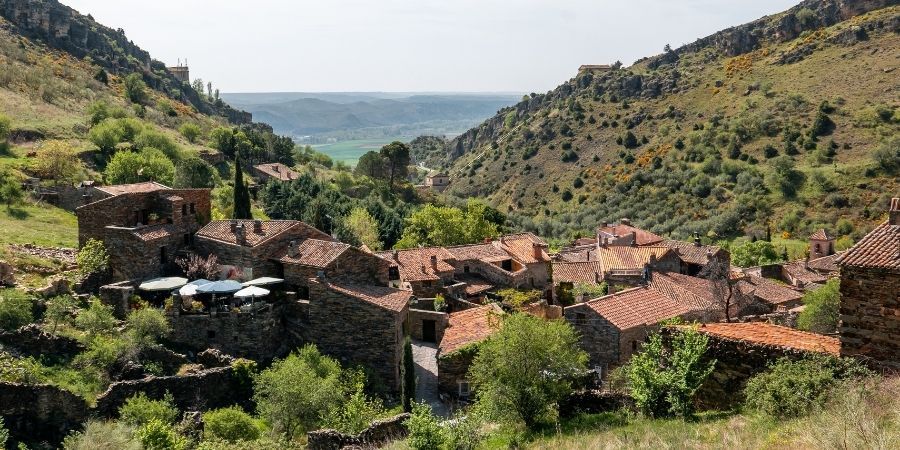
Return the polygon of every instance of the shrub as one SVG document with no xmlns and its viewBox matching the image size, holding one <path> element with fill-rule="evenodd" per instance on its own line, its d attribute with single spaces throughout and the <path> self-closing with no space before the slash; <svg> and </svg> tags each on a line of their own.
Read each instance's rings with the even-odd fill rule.
<svg viewBox="0 0 900 450">
<path fill-rule="evenodd" d="M 732 249 L 732 263 L 737 266 L 742 267 L 749 267 L 775 263 L 781 260 L 773 244 L 767 241 L 757 241 L 755 242 L 747 242 Z"/>
<path fill-rule="evenodd" d="M 777 149 L 773 146 L 771 144 L 764 146 L 764 156 L 766 159 L 770 159 L 776 157 L 779 153 Z"/>
<path fill-rule="evenodd" d="M 61 295 L 53 298 L 46 303 L 46 310 L 44 314 L 44 321 L 52 324 L 51 334 L 55 334 L 59 323 L 71 321 L 76 304 L 75 299 L 70 295 Z"/>
<path fill-rule="evenodd" d="M 193 123 L 185 123 L 179 127 L 179 131 L 186 140 L 190 143 L 194 144 L 201 133 L 201 130 L 199 126 Z"/>
<path fill-rule="evenodd" d="M 664 348 L 661 334 L 653 334 L 643 346 L 641 352 L 633 357 L 627 368 L 631 395 L 639 409 L 648 417 L 692 417 L 694 410 L 694 395 L 704 381 L 714 369 L 715 361 L 704 360 L 708 338 L 693 329 L 683 329 L 676 332 L 672 338 L 670 351 Z"/>
<path fill-rule="evenodd" d="M 876 167 L 887 174 L 892 174 L 900 172 L 900 137 L 894 136 L 883 143 L 871 154 Z"/>
<path fill-rule="evenodd" d="M 87 110 L 89 117 L 89 121 L 92 126 L 96 125 L 100 123 L 104 120 L 110 117 L 109 104 L 105 101 L 99 100 L 94 102 L 89 105 Z"/>
<path fill-rule="evenodd" d="M 798 317 L 797 322 L 797 327 L 802 330 L 810 331 L 820 333 L 834 333 L 837 329 L 839 319 L 840 297 L 840 293 L 839 288 L 840 280 L 835 278 L 828 280 L 825 286 L 815 290 L 805 293 L 803 297 L 803 302 L 805 307 Z"/>
<path fill-rule="evenodd" d="M 153 400 L 147 397 L 145 393 L 141 392 L 129 398 L 119 409 L 120 419 L 125 423 L 136 426 L 143 426 L 155 420 L 165 424 L 174 424 L 179 416 L 179 410 L 174 406 L 172 396 L 169 392 L 160 400 Z"/>
<path fill-rule="evenodd" d="M 145 450 L 183 450 L 187 448 L 188 444 L 186 439 L 178 434 L 172 425 L 168 424 L 157 419 L 153 419 L 145 425 L 138 429 L 135 434 Z"/>
<path fill-rule="evenodd" d="M 248 414 L 238 407 L 229 407 L 210 411 L 203 414 L 204 430 L 204 439 L 220 439 L 228 442 L 247 441 L 252 441 L 258 439 L 261 433 L 259 427 L 254 419 Z"/>
<path fill-rule="evenodd" d="M 847 358 L 837 358 L 825 355 L 816 355 L 797 361 L 791 361 L 785 358 L 774 363 L 768 370 L 753 377 L 749 380 L 744 392 L 746 398 L 745 407 L 778 418 L 797 417 L 809 413 L 813 407 L 824 405 L 828 392 L 840 379 L 866 376 L 870 372 L 854 360 Z"/>
<path fill-rule="evenodd" d="M 131 102 L 139 104 L 147 100 L 147 93 L 146 91 L 147 87 L 140 74 L 136 73 L 132 73 L 125 77 L 124 81 L 125 95 Z"/>
<path fill-rule="evenodd" d="M 128 316 L 126 320 L 128 327 L 129 335 L 135 344 L 139 346 L 146 346 L 154 344 L 159 339 L 167 335 L 171 331 L 169 323 L 162 310 L 151 308 L 143 308 L 131 312 Z"/>
<path fill-rule="evenodd" d="M 155 149 L 160 151 L 168 158 L 173 161 L 178 161 L 181 157 L 181 152 L 179 146 L 170 138 L 166 135 L 146 126 L 141 131 L 137 133 L 134 139 L 134 148 L 138 150 L 151 149 Z"/>
<path fill-rule="evenodd" d="M 32 310 L 33 306 L 32 301 L 22 292 L 12 289 L 0 290 L 0 330 L 12 331 L 22 326 L 33 322 L 34 318 Z"/>
<path fill-rule="evenodd" d="M 625 148 L 630 149 L 636 148 L 640 145 L 635 135 L 629 130 L 624 136 L 621 143 Z"/>
<path fill-rule="evenodd" d="M 128 184 L 149 181 L 156 181 L 168 185 L 173 183 L 175 172 L 175 167 L 171 160 L 162 152 L 154 148 L 146 148 L 139 152 L 123 151 L 115 153 L 109 162 L 104 173 L 107 182 L 113 184 Z"/>
<path fill-rule="evenodd" d="M 442 428 L 438 420 L 433 414 L 429 405 L 425 403 L 414 403 L 410 417 L 405 423 L 409 431 L 409 435 L 406 443 L 414 450 L 438 450 L 444 448 L 446 441 L 446 437 Z"/>
<path fill-rule="evenodd" d="M 92 421 L 87 422 L 83 431 L 73 433 L 66 437 L 62 447 L 66 450 L 142 450 L 141 444 L 134 436 L 134 430 L 128 425 L 122 422 L 104 421 Z"/>
<path fill-rule="evenodd" d="M 364 430 L 375 420 L 384 415 L 385 411 L 383 405 L 380 400 L 370 398 L 364 394 L 365 375 L 361 372 L 356 372 L 348 375 L 349 381 L 347 382 L 351 391 L 349 398 L 345 399 L 340 408 L 333 411 L 325 421 L 326 425 L 344 433 L 355 434 Z"/>
<path fill-rule="evenodd" d="M 9 211 L 14 205 L 20 204 L 24 196 L 20 181 L 18 179 L 10 170 L 0 169 L 0 203 L 4 203 Z"/>
<path fill-rule="evenodd" d="M 92 274 L 106 272 L 108 269 L 109 256 L 102 241 L 92 238 L 87 241 L 78 252 L 76 256 L 76 262 L 78 266 L 79 273 L 82 277 L 86 277 Z"/>
</svg>

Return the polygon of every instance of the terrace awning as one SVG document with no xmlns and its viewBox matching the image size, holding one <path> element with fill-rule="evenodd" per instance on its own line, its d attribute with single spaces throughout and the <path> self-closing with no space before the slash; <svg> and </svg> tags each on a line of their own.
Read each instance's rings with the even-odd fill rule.
<svg viewBox="0 0 900 450">
<path fill-rule="evenodd" d="M 223 281 L 216 281 L 198 287 L 196 291 L 197 293 L 206 294 L 231 294 L 239 291 L 243 288 L 239 282 L 232 280 L 225 280 Z"/>
<path fill-rule="evenodd" d="M 139 289 L 147 291 L 169 291 L 180 288 L 188 283 L 188 279 L 181 277 L 162 277 L 149 280 L 144 282 L 139 285 Z"/>
<path fill-rule="evenodd" d="M 270 292 L 269 290 L 256 286 L 251 286 L 240 290 L 234 294 L 234 297 L 239 298 L 254 298 L 263 297 L 269 294 Z"/>
<path fill-rule="evenodd" d="M 246 287 L 249 286 L 263 286 L 276 284 L 284 282 L 284 280 L 279 278 L 269 277 L 262 277 L 255 279 L 242 283 L 242 285 Z"/>
<path fill-rule="evenodd" d="M 198 286 L 199 287 L 213 282 L 205 279 L 198 279 L 187 284 L 179 289 L 179 295 L 184 296 L 191 296 L 196 295 Z"/>
</svg>

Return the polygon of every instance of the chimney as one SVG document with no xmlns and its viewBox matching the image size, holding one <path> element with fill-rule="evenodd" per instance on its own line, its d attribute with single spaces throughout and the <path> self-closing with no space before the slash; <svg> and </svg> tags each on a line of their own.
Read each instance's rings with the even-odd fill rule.
<svg viewBox="0 0 900 450">
<path fill-rule="evenodd" d="M 900 225 L 900 198 L 892 198 L 890 207 L 889 212 L 889 223 L 892 225 Z"/>
<path fill-rule="evenodd" d="M 631 234 L 631 238 L 630 245 L 633 247 L 637 245 L 636 242 L 636 233 L 632 232 Z"/>
<path fill-rule="evenodd" d="M 698 247 L 702 246 L 701 245 L 701 240 L 700 236 L 698 232 L 695 232 L 694 235 L 694 245 Z"/>
<path fill-rule="evenodd" d="M 230 229 L 232 233 L 236 233 L 237 229 L 237 221 L 234 221 L 234 220 L 230 222 Z"/>
<path fill-rule="evenodd" d="M 656 255 L 651 253 L 649 257 L 649 265 L 654 268 L 657 262 L 657 259 Z"/>
<path fill-rule="evenodd" d="M 298 256 L 298 246 L 296 240 L 291 240 L 289 243 L 288 252 L 288 256 L 293 258 Z"/>
<path fill-rule="evenodd" d="M 262 221 L 260 220 L 254 220 L 254 227 L 253 229 L 255 234 L 262 234 Z"/>
<path fill-rule="evenodd" d="M 435 255 L 431 255 L 430 258 L 431 267 L 436 270 L 437 270 L 437 256 Z"/>
<path fill-rule="evenodd" d="M 543 258 L 543 250 L 541 244 L 537 243 L 533 243 L 533 256 L 535 260 L 541 261 Z"/>
<path fill-rule="evenodd" d="M 245 227 L 243 223 L 240 223 L 235 225 L 235 233 L 237 237 L 237 242 L 240 244 L 244 244 L 246 241 Z"/>
<path fill-rule="evenodd" d="M 631 224 L 631 222 L 629 218 L 621 218 L 620 220 L 620 224 L 630 226 Z"/>
<path fill-rule="evenodd" d="M 423 274 L 427 274 L 427 267 L 426 265 L 422 265 L 421 268 L 421 270 Z"/>
</svg>

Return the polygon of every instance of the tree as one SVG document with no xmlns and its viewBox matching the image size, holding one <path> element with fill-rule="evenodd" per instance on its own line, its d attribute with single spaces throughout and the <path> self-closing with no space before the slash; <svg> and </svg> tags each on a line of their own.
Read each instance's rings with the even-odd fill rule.
<svg viewBox="0 0 900 450">
<path fill-rule="evenodd" d="M 412 248 L 420 245 L 425 246 L 449 246 L 481 242 L 485 239 L 494 237 L 499 234 L 499 226 L 491 220 L 503 220 L 492 213 L 490 208 L 478 201 L 470 200 L 465 211 L 452 207 L 439 207 L 430 204 L 412 214 L 408 219 L 401 238 L 394 248 Z"/>
<path fill-rule="evenodd" d="M 83 278 L 95 273 L 107 272 L 108 268 L 109 256 L 103 242 L 92 238 L 87 241 L 79 250 L 76 256 L 76 262 L 79 273 Z"/>
<path fill-rule="evenodd" d="M 877 168 L 881 169 L 885 173 L 891 175 L 900 172 L 900 137 L 893 136 L 879 146 L 872 154 L 872 158 Z"/>
<path fill-rule="evenodd" d="M 147 148 L 139 152 L 127 151 L 120 151 L 113 155 L 104 172 L 108 184 L 127 184 L 148 181 L 156 181 L 166 185 L 171 185 L 174 178 L 175 167 L 171 160 L 159 150 L 152 148 Z"/>
<path fill-rule="evenodd" d="M 636 148 L 640 145 L 634 133 L 628 130 L 622 140 L 622 144 L 625 148 L 630 149 Z"/>
<path fill-rule="evenodd" d="M 179 126 L 179 131 L 185 139 L 187 139 L 189 143 L 195 143 L 197 139 L 201 134 L 201 130 L 199 126 L 193 123 L 184 123 L 180 128 Z"/>
<path fill-rule="evenodd" d="M 382 147 L 380 152 L 387 162 L 387 166 L 389 186 L 392 192 L 395 181 L 406 178 L 408 167 L 410 163 L 410 155 L 408 145 L 399 141 L 395 141 Z"/>
<path fill-rule="evenodd" d="M 203 431 L 205 440 L 221 440 L 232 443 L 240 441 L 254 441 L 260 437 L 261 432 L 254 419 L 240 408 L 235 406 L 209 411 L 203 414 L 203 420 L 204 426 Z"/>
<path fill-rule="evenodd" d="M 333 410 L 325 420 L 324 425 L 344 433 L 355 434 L 362 432 L 375 420 L 385 413 L 383 403 L 379 400 L 370 398 L 364 394 L 365 377 L 364 372 L 360 371 L 345 371 L 345 377 L 344 388 L 349 394 L 340 408 Z"/>
<path fill-rule="evenodd" d="M 409 419 L 404 422 L 409 431 L 409 436 L 406 442 L 412 450 L 439 450 L 445 448 L 447 438 L 445 430 L 441 425 L 438 419 L 433 413 L 430 406 L 425 403 L 415 403 L 412 408 L 412 412 Z"/>
<path fill-rule="evenodd" d="M 700 272 L 700 276 L 710 281 L 710 292 L 715 303 L 716 308 L 724 313 L 726 322 L 730 322 L 731 316 L 731 311 L 734 309 L 740 310 L 744 303 L 742 294 L 737 288 L 737 283 L 739 280 L 731 277 L 729 263 L 725 260 L 718 258 L 710 258 L 707 264 Z"/>
<path fill-rule="evenodd" d="M 570 325 L 561 320 L 545 320 L 526 314 L 514 313 L 505 317 L 499 330 L 480 344 L 468 374 L 476 391 L 478 406 L 496 418 L 523 422 L 530 429 L 555 414 L 558 403 L 572 392 L 572 379 L 586 370 L 587 356 L 578 346 L 579 340 L 578 335 Z"/>
<path fill-rule="evenodd" d="M 386 164 L 385 159 L 379 152 L 373 151 L 369 151 L 360 157 L 354 170 L 355 175 L 360 175 L 367 176 L 374 179 L 382 179 L 386 178 Z"/>
<path fill-rule="evenodd" d="M 126 320 L 129 335 L 135 344 L 142 347 L 149 346 L 157 342 L 161 338 L 166 336 L 171 332 L 171 328 L 167 319 L 161 310 L 153 308 L 144 308 L 132 311 L 127 317 Z"/>
<path fill-rule="evenodd" d="M 15 205 L 21 202 L 24 196 L 20 182 L 9 169 L 0 169 L 0 201 L 6 205 L 8 211 Z"/>
<path fill-rule="evenodd" d="M 267 369 L 258 374 L 254 380 L 254 398 L 259 414 L 269 422 L 277 432 L 285 433 L 290 440 L 297 434 L 315 428 L 333 411 L 339 408 L 343 400 L 343 391 L 341 383 L 341 366 L 336 360 L 322 355 L 314 345 L 307 345 L 282 360 L 277 360 Z"/>
<path fill-rule="evenodd" d="M 7 153 L 9 146 L 8 140 L 11 133 L 11 121 L 7 116 L 0 114 L 0 153 Z"/>
<path fill-rule="evenodd" d="M 125 77 L 124 82 L 125 96 L 133 103 L 140 104 L 146 101 L 147 97 L 147 87 L 140 74 L 136 73 L 132 73 Z"/>
<path fill-rule="evenodd" d="M 713 369 L 716 361 L 703 358 L 707 348 L 708 338 L 690 327 L 675 331 L 668 349 L 663 345 L 663 338 L 659 333 L 651 335 L 640 351 L 628 364 L 626 369 L 631 389 L 631 395 L 637 407 L 646 415 L 650 417 L 692 416 L 694 411 L 694 395 Z"/>
<path fill-rule="evenodd" d="M 74 323 L 76 328 L 87 333 L 88 337 L 92 339 L 97 336 L 108 334 L 115 330 L 117 322 L 114 316 L 112 306 L 104 305 L 98 298 L 92 298 L 89 302 L 88 308 L 81 310 L 76 317 Z"/>
<path fill-rule="evenodd" d="M 378 223 L 372 215 L 364 208 L 360 207 L 355 207 L 343 221 L 343 225 L 350 230 L 350 231 L 360 243 L 365 244 L 370 250 L 375 251 L 383 249 L 383 245 L 379 238 L 379 234 Z"/>
<path fill-rule="evenodd" d="M 200 78 L 196 78 L 191 84 L 192 87 L 198 94 L 203 95 L 204 93 L 204 83 L 202 79 Z"/>
<path fill-rule="evenodd" d="M 780 259 L 773 244 L 766 241 L 758 241 L 754 242 L 747 242 L 732 249 L 731 262 L 738 267 L 749 267 L 777 263 Z"/>
<path fill-rule="evenodd" d="M 797 327 L 802 330 L 825 334 L 834 333 L 837 329 L 839 320 L 840 298 L 840 280 L 835 278 L 828 280 L 824 287 L 811 291 L 805 293 L 803 297 L 804 310 L 800 314 L 797 319 Z"/>
<path fill-rule="evenodd" d="M 234 198 L 234 208 L 233 219 L 252 219 L 251 204 L 249 190 L 243 179 L 243 175 L 240 158 L 238 155 L 235 160 Z"/>
<path fill-rule="evenodd" d="M 772 185 L 786 197 L 793 197 L 804 180 L 803 173 L 795 169 L 795 161 L 789 156 L 783 155 L 770 160 L 770 166 L 772 170 L 769 175 L 769 179 Z"/>
<path fill-rule="evenodd" d="M 181 151 L 178 145 L 168 136 L 149 127 L 144 127 L 138 131 L 133 140 L 134 148 L 140 150 L 151 148 L 156 149 L 164 153 L 166 157 L 173 161 L 178 161 L 181 157 Z"/>
<path fill-rule="evenodd" d="M 220 265 L 218 264 L 216 255 L 210 255 L 205 258 L 196 254 L 192 254 L 187 257 L 176 259 L 176 263 L 183 271 L 186 277 L 191 280 L 204 279 L 212 280 L 217 278 L 220 270 Z"/>
<path fill-rule="evenodd" d="M 414 367 L 414 363 L 411 339 L 407 336 L 404 343 L 404 351 L 402 373 L 403 384 L 402 385 L 402 404 L 404 412 L 411 412 L 415 398 L 416 384 L 416 379 Z"/>
<path fill-rule="evenodd" d="M 63 295 L 55 297 L 47 303 L 47 308 L 44 316 L 45 320 L 52 324 L 51 334 L 56 334 L 57 327 L 60 322 L 66 322 L 71 321 L 76 305 L 75 299 L 69 295 Z"/>
<path fill-rule="evenodd" d="M 65 182 L 70 182 L 77 176 L 81 168 L 81 164 L 73 147 L 64 141 L 55 140 L 44 143 L 39 152 L 40 157 L 37 161 L 37 170 L 45 177 L 54 180 L 54 183 Z"/>
<path fill-rule="evenodd" d="M 215 168 L 205 161 L 195 156 L 192 156 L 179 160 L 175 167 L 175 173 L 173 183 L 173 187 L 178 188 L 213 188 L 219 183 L 219 175 Z"/>
</svg>

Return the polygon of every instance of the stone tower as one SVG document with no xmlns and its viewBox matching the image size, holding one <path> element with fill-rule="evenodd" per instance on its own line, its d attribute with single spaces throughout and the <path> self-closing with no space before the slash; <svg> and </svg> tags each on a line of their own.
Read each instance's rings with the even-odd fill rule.
<svg viewBox="0 0 900 450">
<path fill-rule="evenodd" d="M 190 83 L 190 78 L 188 65 L 186 59 L 183 65 L 179 59 L 177 66 L 167 67 L 167 68 L 175 77 L 177 79 L 183 83 Z"/>
<path fill-rule="evenodd" d="M 810 260 L 832 255 L 835 253 L 834 248 L 835 237 L 823 229 L 818 230 L 809 237 L 810 245 L 810 251 L 809 258 Z"/>
</svg>

